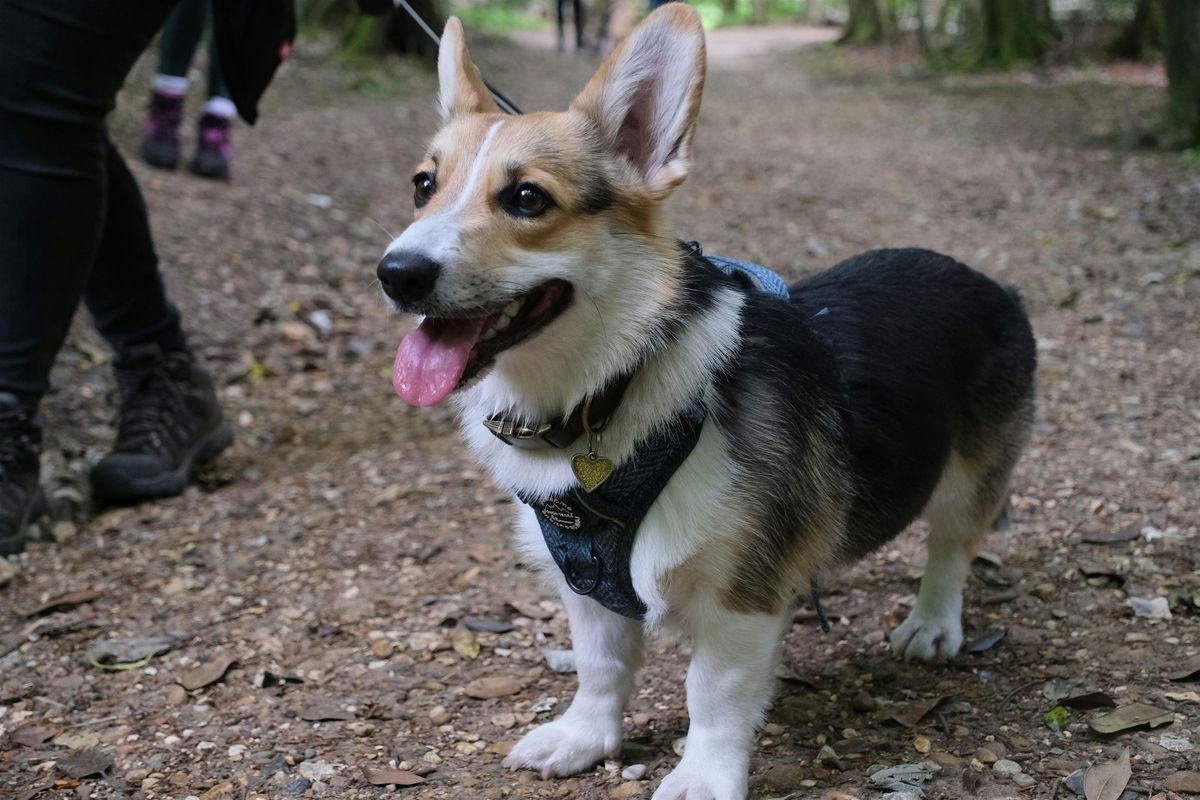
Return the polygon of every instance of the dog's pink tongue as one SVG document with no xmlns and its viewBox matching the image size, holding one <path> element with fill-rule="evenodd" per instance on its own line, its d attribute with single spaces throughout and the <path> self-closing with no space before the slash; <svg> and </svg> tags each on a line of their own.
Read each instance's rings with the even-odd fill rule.
<svg viewBox="0 0 1200 800">
<path fill-rule="evenodd" d="M 472 350 L 482 331 L 486 317 L 477 319 L 441 320 L 426 319 L 413 331 L 406 335 L 397 351 L 393 373 L 393 385 L 399 396 L 407 403 L 418 406 L 433 406 L 445 399 L 461 381 Z"/>
</svg>

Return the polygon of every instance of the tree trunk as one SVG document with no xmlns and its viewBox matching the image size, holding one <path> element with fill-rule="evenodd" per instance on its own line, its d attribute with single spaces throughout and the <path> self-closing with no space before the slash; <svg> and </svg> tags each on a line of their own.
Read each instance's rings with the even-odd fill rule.
<svg viewBox="0 0 1200 800">
<path fill-rule="evenodd" d="M 932 52 L 932 46 L 926 18 L 925 0 L 915 0 L 914 6 L 914 10 L 916 17 L 917 28 L 916 33 L 917 39 L 921 53 L 928 58 Z"/>
<path fill-rule="evenodd" d="M 1049 0 L 981 0 L 983 36 L 981 60 L 986 63 L 1006 65 L 1021 61 L 1037 59 L 1046 54 L 1058 34 L 1050 14 Z"/>
<path fill-rule="evenodd" d="M 885 36 L 884 17 L 877 0 L 848 0 L 849 16 L 845 32 L 839 41 L 843 43 L 877 43 L 883 40 Z"/>
<path fill-rule="evenodd" d="M 736 0 L 721 0 L 722 13 L 724 18 L 728 19 L 736 12 Z"/>
<path fill-rule="evenodd" d="M 429 59 L 436 59 L 437 47 L 423 30 L 404 9 L 398 8 L 384 18 L 384 46 L 387 50 Z M 432 30 L 440 35 L 445 21 L 438 9 L 435 0 L 408 0 L 409 4 Z"/>
<path fill-rule="evenodd" d="M 802 17 L 803 21 L 809 24 L 814 25 L 823 23 L 824 13 L 823 4 L 822 0 L 806 0 Z"/>
<path fill-rule="evenodd" d="M 1195 0 L 1164 0 L 1165 44 L 1168 85 L 1168 102 L 1163 143 L 1170 148 L 1200 146 L 1200 3 Z"/>
<path fill-rule="evenodd" d="M 1161 47 L 1163 35 L 1163 24 L 1161 0 L 1138 0 L 1134 17 L 1121 33 L 1108 47 L 1109 54 L 1117 58 L 1139 60 L 1145 58 L 1152 49 Z"/>
<path fill-rule="evenodd" d="M 766 0 L 751 0 L 751 13 L 749 23 L 757 25 L 765 22 L 765 4 Z"/>
</svg>

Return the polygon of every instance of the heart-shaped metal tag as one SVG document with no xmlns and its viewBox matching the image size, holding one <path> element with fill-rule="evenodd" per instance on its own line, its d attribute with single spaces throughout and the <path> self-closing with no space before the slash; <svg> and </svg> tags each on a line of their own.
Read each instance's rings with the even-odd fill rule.
<svg viewBox="0 0 1200 800">
<path fill-rule="evenodd" d="M 613 464 L 609 459 L 591 452 L 587 454 L 577 454 L 572 458 L 571 465 L 575 476 L 586 492 L 591 493 L 605 482 L 613 472 Z"/>
</svg>

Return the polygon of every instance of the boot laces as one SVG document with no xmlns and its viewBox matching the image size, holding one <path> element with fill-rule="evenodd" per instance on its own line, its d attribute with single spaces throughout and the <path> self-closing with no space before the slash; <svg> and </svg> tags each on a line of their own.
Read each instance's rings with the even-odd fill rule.
<svg viewBox="0 0 1200 800">
<path fill-rule="evenodd" d="M 179 422 L 188 418 L 186 396 L 182 383 L 171 371 L 172 361 L 170 357 L 164 357 L 151 366 L 118 370 L 118 384 L 123 398 L 116 420 L 120 450 L 169 454 L 173 446 L 186 437 L 186 432 L 180 429 Z"/>
<path fill-rule="evenodd" d="M 33 423 L 28 411 L 19 405 L 7 408 L 0 405 L 0 481 L 6 476 L 6 468 L 31 452 L 35 449 L 31 431 Z M 0 484 L 1 490 L 4 484 Z"/>
</svg>

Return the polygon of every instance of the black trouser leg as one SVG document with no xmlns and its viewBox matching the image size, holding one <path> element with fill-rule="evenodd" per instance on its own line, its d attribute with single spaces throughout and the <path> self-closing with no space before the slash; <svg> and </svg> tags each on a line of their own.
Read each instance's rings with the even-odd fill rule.
<svg viewBox="0 0 1200 800">
<path fill-rule="evenodd" d="M 159 59 L 158 70 L 160 74 L 187 78 L 196 50 L 202 37 L 210 15 L 210 0 L 180 0 L 163 25 L 159 45 Z"/>
<path fill-rule="evenodd" d="M 144 207 L 129 205 L 138 195 L 108 185 L 112 174 L 105 119 L 131 66 L 163 22 L 175 0 L 0 0 L 0 389 L 37 397 L 47 389 L 49 372 L 86 286 L 109 222 L 126 225 L 131 216 L 144 219 Z M 144 253 L 138 240 L 122 240 L 114 235 L 107 243 L 104 285 L 113 286 L 112 272 L 125 277 L 125 290 L 158 311 L 169 307 L 154 269 L 129 267 Z M 105 334 L 114 341 L 135 340 L 172 327 L 148 313 L 118 313 L 101 299 L 96 304 L 105 320 Z M 123 323 L 146 325 L 142 330 L 120 330 Z M 183 335 L 172 332 L 164 340 L 178 340 Z"/>
<path fill-rule="evenodd" d="M 159 271 L 144 200 L 136 182 L 118 151 L 109 143 L 107 147 L 107 216 L 101 240 L 84 293 L 84 300 L 98 330 L 118 353 L 143 344 L 156 343 L 166 352 L 185 351 L 187 347 L 178 312 L 167 298 Z"/>
</svg>

